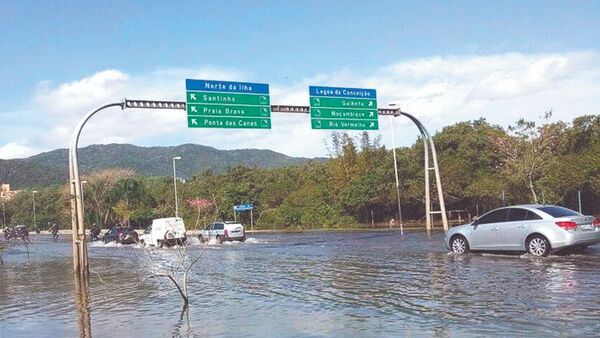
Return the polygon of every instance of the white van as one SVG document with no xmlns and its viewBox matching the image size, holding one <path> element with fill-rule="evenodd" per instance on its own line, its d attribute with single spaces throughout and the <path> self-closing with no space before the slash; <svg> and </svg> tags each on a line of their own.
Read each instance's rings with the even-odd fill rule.
<svg viewBox="0 0 600 338">
<path fill-rule="evenodd" d="M 164 246 L 169 247 L 173 245 L 184 245 L 187 239 L 185 226 L 182 218 L 171 217 L 171 218 L 154 219 L 151 225 L 147 227 L 140 239 L 140 243 L 145 246 L 156 246 L 161 248 Z"/>
<path fill-rule="evenodd" d="M 240 241 L 242 242 L 246 240 L 246 236 L 244 227 L 242 224 L 235 222 L 227 221 L 225 222 L 215 222 L 208 225 L 205 229 L 200 231 L 198 237 L 201 243 L 214 237 L 220 244 L 224 241 Z"/>
</svg>

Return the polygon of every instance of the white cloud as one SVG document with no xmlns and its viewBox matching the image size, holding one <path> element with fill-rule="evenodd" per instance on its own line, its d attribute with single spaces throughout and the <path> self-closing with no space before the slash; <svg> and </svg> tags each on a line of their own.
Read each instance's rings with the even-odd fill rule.
<svg viewBox="0 0 600 338">
<path fill-rule="evenodd" d="M 84 79 L 68 83 L 62 84 L 55 88 L 47 81 L 40 83 L 37 90 L 36 98 L 40 105 L 49 111 L 61 113 L 68 112 L 73 112 L 90 107 L 113 97 L 124 90 L 130 76 L 118 70 L 104 70 Z"/>
<path fill-rule="evenodd" d="M 24 158 L 34 155 L 40 151 L 31 147 L 21 144 L 17 142 L 11 142 L 0 146 L 0 159 Z"/>
<path fill-rule="evenodd" d="M 325 85 L 376 88 L 378 92 L 379 106 L 384 107 L 389 103 L 397 103 L 402 109 L 415 115 L 433 132 L 456 122 L 486 117 L 490 122 L 505 126 L 521 117 L 535 119 L 542 112 L 553 109 L 556 119 L 567 121 L 580 114 L 598 114 L 600 103 L 600 54 L 593 52 L 570 52 L 572 53 L 530 54 L 511 53 L 494 55 L 440 56 L 402 61 L 376 69 L 366 76 L 348 69 L 318 74 L 290 84 L 270 83 L 273 104 L 308 105 L 308 85 Z M 128 74 L 121 70 L 105 70 L 73 82 L 54 85 L 49 82 L 41 82 L 34 94 L 40 117 L 51 127 L 46 131 L 34 130 L 33 135 L 1 146 L 0 158 L 24 156 L 35 151 L 66 147 L 76 124 L 90 109 L 106 102 L 117 102 L 124 98 L 184 100 L 185 78 L 197 78 L 252 81 L 252 74 L 229 69 L 208 67 L 200 69 L 164 69 L 142 74 Z M 294 156 L 326 156 L 324 142 L 329 132 L 311 130 L 309 116 L 273 113 L 273 130 L 188 129 L 184 111 L 161 111 L 130 109 L 123 111 L 115 108 L 92 118 L 82 134 L 80 145 L 96 143 L 124 142 L 148 145 L 170 145 L 188 142 L 203 144 L 222 149 L 253 148 L 267 148 Z M 418 132 L 408 119 L 398 118 L 397 141 L 399 145 L 410 145 L 416 138 Z M 387 145 L 391 142 L 389 118 L 382 118 L 380 125 L 382 137 Z"/>
</svg>

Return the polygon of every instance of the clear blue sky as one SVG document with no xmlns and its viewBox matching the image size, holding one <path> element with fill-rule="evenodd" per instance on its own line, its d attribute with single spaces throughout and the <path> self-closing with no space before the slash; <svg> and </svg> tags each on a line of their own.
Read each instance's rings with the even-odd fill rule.
<svg viewBox="0 0 600 338">
<path fill-rule="evenodd" d="M 37 82 L 47 80 L 57 83 L 78 79 L 103 69 L 115 68 L 133 73 L 175 66 L 183 68 L 210 65 L 251 70 L 258 80 L 283 83 L 319 73 L 345 68 L 366 72 L 373 68 L 407 58 L 435 55 L 516 52 L 549 52 L 585 49 L 598 49 L 600 42 L 600 1 L 320 1 L 200 1 L 182 2 L 158 1 L 0 1 L 0 103 L 6 108 L 14 107 L 32 91 Z"/>
<path fill-rule="evenodd" d="M 597 86 L 600 66 L 600 1 L 224 1 L 80 1 L 0 1 L 0 158 L 28 155 L 68 144 L 68 136 L 82 107 L 100 102 L 84 102 L 85 88 L 110 88 L 113 82 L 122 84 L 134 92 L 144 80 L 158 82 L 166 80 L 148 75 L 158 70 L 188 69 L 192 71 L 209 67 L 250 75 L 239 80 L 274 83 L 298 94 L 302 80 L 322 78 L 342 82 L 336 73 L 350 72 L 352 81 L 377 75 L 365 82 L 400 95 L 386 99 L 404 102 L 423 113 L 434 130 L 461 120 L 477 118 L 485 113 L 493 122 L 519 117 L 511 109 L 531 112 L 538 109 L 553 109 L 566 120 L 577 114 L 598 113 Z M 186 129 L 183 121 L 180 128 L 157 136 L 155 130 L 139 135 L 133 130 L 118 132 L 132 137 L 120 138 L 100 129 L 89 142 L 129 142 L 148 145 L 155 141 L 161 144 L 175 144 L 187 141 L 228 148 L 260 146 L 259 137 L 253 142 L 241 141 L 223 145 L 221 135 L 196 140 Z M 99 73 L 97 87 L 79 83 L 73 92 L 60 92 L 60 85 L 88 79 Z M 273 148 L 294 155 L 324 155 L 320 139 L 310 146 L 321 150 L 292 153 L 301 147 Z M 393 64 L 404 64 L 391 80 L 381 73 Z M 262 143 L 279 145 L 293 130 L 279 129 L 281 136 Z M 451 119 L 446 110 L 449 101 L 462 111 Z M 41 99 L 36 96 L 45 82 L 50 94 Z M 296 129 L 296 140 L 316 138 Z M 570 94 L 569 99 L 553 102 L 557 92 Z M 473 73 L 465 75 L 460 68 L 471 68 L 471 62 L 478 65 Z M 413 142 L 415 135 L 408 135 L 401 144 Z M 349 85 L 345 83 L 311 83 L 315 85 Z M 430 58 L 428 65 L 418 63 L 419 58 Z M 63 107 L 52 112 L 55 103 L 65 103 Z M 582 89 L 575 94 L 569 90 L 575 87 Z M 119 73 L 101 73 L 112 68 Z M 398 85 L 392 90 L 386 80 Z M 163 92 L 173 92 L 167 84 Z M 448 78 L 440 78 L 438 74 L 448 74 Z M 122 76 L 136 79 L 128 82 Z"/>
</svg>

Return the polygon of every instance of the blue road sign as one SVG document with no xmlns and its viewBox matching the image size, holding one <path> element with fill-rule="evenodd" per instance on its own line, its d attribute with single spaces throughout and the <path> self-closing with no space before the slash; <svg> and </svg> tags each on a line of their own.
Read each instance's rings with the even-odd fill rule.
<svg viewBox="0 0 600 338">
<path fill-rule="evenodd" d="M 376 99 L 376 90 L 372 89 L 351 88 L 335 87 L 309 86 L 309 95 L 315 97 L 334 97 L 355 98 L 372 99 Z"/>
<path fill-rule="evenodd" d="M 236 205 L 233 207 L 234 211 L 242 211 L 253 210 L 253 204 L 243 204 L 241 205 Z"/>
<path fill-rule="evenodd" d="M 186 79 L 186 91 L 217 92 L 244 93 L 249 94 L 269 94 L 269 85 L 260 83 L 237 82 L 225 81 L 204 80 Z"/>
</svg>

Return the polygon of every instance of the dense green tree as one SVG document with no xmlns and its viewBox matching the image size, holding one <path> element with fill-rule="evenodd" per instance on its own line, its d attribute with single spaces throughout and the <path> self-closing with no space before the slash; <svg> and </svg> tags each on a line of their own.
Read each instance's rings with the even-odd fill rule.
<svg viewBox="0 0 600 338">
<path fill-rule="evenodd" d="M 346 133 L 334 132 L 328 145 L 331 159 L 270 169 L 237 166 L 218 174 L 209 169 L 198 173 L 186 182 L 178 180 L 178 198 L 179 212 L 190 229 L 200 227 L 217 219 L 228 220 L 233 218 L 233 204 L 254 203 L 254 222 L 258 228 L 285 229 L 334 228 L 381 222 L 397 217 L 397 209 L 393 161 L 391 151 L 382 146 L 379 139 L 365 132 L 354 138 Z M 503 192 L 507 204 L 526 203 L 538 200 L 543 192 L 546 202 L 578 209 L 578 193 L 582 196 L 582 212 L 600 214 L 600 117 L 596 115 L 579 116 L 571 123 L 550 123 L 548 115 L 539 122 L 520 120 L 506 130 L 482 119 L 458 123 L 444 128 L 434 136 L 439 160 L 447 210 L 467 210 L 474 215 L 500 206 Z M 86 175 L 84 189 L 86 222 L 108 226 L 120 221 L 141 228 L 157 217 L 172 217 L 175 213 L 173 177 L 142 177 L 127 169 L 107 169 Z M 398 170 L 404 218 L 418 220 L 424 217 L 424 149 L 422 139 L 418 139 L 412 146 L 397 149 Z M 58 222 L 62 227 L 70 227 L 70 194 L 66 185 L 37 188 L 36 201 L 36 223 Z M 24 190 L 6 204 L 6 214 L 10 224 L 28 224 L 33 230 L 32 190 Z M 250 224 L 250 213 L 244 212 L 235 216 L 244 223 Z M 437 204 L 436 195 L 432 193 L 433 202 Z"/>
</svg>

